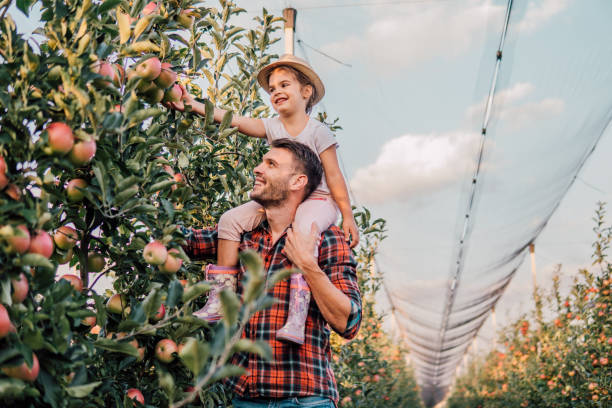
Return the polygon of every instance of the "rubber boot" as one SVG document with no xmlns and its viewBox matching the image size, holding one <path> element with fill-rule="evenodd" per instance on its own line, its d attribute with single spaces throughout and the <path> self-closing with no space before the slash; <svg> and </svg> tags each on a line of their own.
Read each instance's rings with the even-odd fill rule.
<svg viewBox="0 0 612 408">
<path fill-rule="evenodd" d="M 287 320 L 285 324 L 277 333 L 276 338 L 282 341 L 292 342 L 301 345 L 304 343 L 305 331 L 305 324 L 308 312 L 311 295 L 311 291 L 302 274 L 298 273 L 291 276 L 290 285 L 290 291 L 289 310 Z"/>
<path fill-rule="evenodd" d="M 210 323 L 214 323 L 218 321 L 222 318 L 222 309 L 219 294 L 221 291 L 227 288 L 235 291 L 236 287 L 237 277 L 239 271 L 239 267 L 223 267 L 212 264 L 208 264 L 205 269 L 205 279 L 208 281 L 212 281 L 212 287 L 209 293 L 207 302 L 201 309 L 193 313 L 193 315 Z"/>
</svg>

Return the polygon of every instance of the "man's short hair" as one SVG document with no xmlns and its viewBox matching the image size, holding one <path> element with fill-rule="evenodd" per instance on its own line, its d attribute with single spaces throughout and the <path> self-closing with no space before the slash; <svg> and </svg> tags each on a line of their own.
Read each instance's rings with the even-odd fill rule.
<svg viewBox="0 0 612 408">
<path fill-rule="evenodd" d="M 296 170 L 306 175 L 308 180 L 305 191 L 304 199 L 306 199 L 317 187 L 320 184 L 323 172 L 323 168 L 318 156 L 306 145 L 302 143 L 286 138 L 272 140 L 271 147 L 276 148 L 281 148 L 289 150 L 293 155 L 296 162 Z"/>
</svg>

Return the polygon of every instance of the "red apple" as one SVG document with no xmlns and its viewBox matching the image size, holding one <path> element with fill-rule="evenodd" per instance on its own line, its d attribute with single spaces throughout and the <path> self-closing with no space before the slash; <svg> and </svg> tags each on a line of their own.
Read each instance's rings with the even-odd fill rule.
<svg viewBox="0 0 612 408">
<path fill-rule="evenodd" d="M 84 197 L 84 193 L 78 189 L 85 189 L 88 185 L 86 181 L 82 179 L 72 179 L 67 185 L 66 191 L 67 191 L 68 200 L 72 202 L 76 202 L 81 201 Z"/>
<path fill-rule="evenodd" d="M 171 86 L 175 83 L 177 79 L 177 75 L 172 69 L 172 65 L 169 63 L 161 63 L 161 70 L 159 76 L 155 79 L 155 83 L 161 88 L 165 90 Z"/>
<path fill-rule="evenodd" d="M 96 320 L 96 316 L 87 316 L 82 319 L 82 324 L 89 326 L 93 328 L 96 324 L 97 318 Z"/>
<path fill-rule="evenodd" d="M 156 2 L 149 2 L 143 9 L 141 13 L 144 16 L 149 15 L 156 11 L 157 7 L 158 7 Z"/>
<path fill-rule="evenodd" d="M 66 250 L 71 249 L 75 245 L 78 238 L 77 231 L 73 228 L 69 226 L 60 226 L 56 231 L 53 237 L 56 246 L 61 249 Z"/>
<path fill-rule="evenodd" d="M 179 85 L 178 84 L 174 84 L 171 88 L 165 91 L 163 99 L 164 102 L 179 102 L 181 99 L 182 95 L 182 91 Z"/>
<path fill-rule="evenodd" d="M 8 177 L 4 174 L 6 173 L 0 173 L 0 190 L 2 190 L 8 185 L 9 181 Z"/>
<path fill-rule="evenodd" d="M 177 248 L 173 248 L 168 251 L 168 255 L 166 259 L 165 263 L 159 266 L 159 270 L 164 273 L 171 274 L 175 273 L 181 268 L 182 264 L 182 259 L 177 256 L 172 255 L 181 253 Z"/>
<path fill-rule="evenodd" d="M 152 318 L 155 321 L 159 321 L 163 319 L 165 315 L 166 310 L 164 305 L 163 302 L 160 306 L 160 307 L 157 312 Z"/>
<path fill-rule="evenodd" d="M 22 193 L 20 188 L 17 185 L 10 183 L 5 191 L 5 192 L 9 197 L 16 201 L 20 201 Z"/>
<path fill-rule="evenodd" d="M 46 232 L 42 230 L 38 230 L 34 236 L 31 240 L 28 252 L 42 255 L 46 258 L 49 259 L 53 253 L 54 247 L 53 241 L 50 235 Z"/>
<path fill-rule="evenodd" d="M 145 80 L 152 81 L 159 77 L 161 70 L 161 64 L 160 60 L 156 57 L 152 57 L 145 60 L 137 65 L 135 69 L 138 76 Z"/>
<path fill-rule="evenodd" d="M 82 291 L 83 287 L 82 281 L 80 277 L 77 276 L 72 274 L 65 274 L 67 275 L 63 275 L 59 278 L 62 279 L 67 280 L 73 287 L 76 291 Z"/>
<path fill-rule="evenodd" d="M 5 174 L 7 169 L 6 162 L 3 156 L 0 156 L 0 174 Z"/>
<path fill-rule="evenodd" d="M 66 124 L 62 122 L 51 122 L 46 128 L 48 136 L 48 141 L 51 149 L 54 153 L 65 154 L 69 152 L 73 148 L 74 142 L 74 136 L 70 127 Z"/>
<path fill-rule="evenodd" d="M 10 377 L 20 379 L 24 381 L 33 382 L 37 378 L 39 371 L 39 362 L 37 356 L 33 352 L 32 356 L 33 362 L 32 367 L 28 367 L 25 362 L 18 366 L 12 366 L 2 367 L 2 372 L 6 375 Z"/>
<path fill-rule="evenodd" d="M 88 261 L 87 263 L 89 272 L 101 272 L 105 266 L 106 262 L 104 257 L 100 254 L 91 252 L 88 256 Z"/>
<path fill-rule="evenodd" d="M 96 143 L 93 139 L 88 141 L 80 141 L 76 143 L 70 152 L 69 157 L 70 161 L 74 164 L 78 166 L 82 166 L 90 162 L 94 156 L 96 152 Z"/>
<path fill-rule="evenodd" d="M 129 399 L 135 400 L 144 405 L 145 402 L 144 397 L 140 390 L 139 390 L 135 388 L 131 388 L 127 390 L 126 394 Z"/>
<path fill-rule="evenodd" d="M 127 303 L 124 296 L 119 294 L 114 294 L 116 295 L 111 296 L 107 302 L 106 307 L 109 312 L 117 314 L 122 314 L 127 307 Z"/>
<path fill-rule="evenodd" d="M 92 71 L 97 73 L 104 78 L 96 80 L 96 83 L 101 86 L 109 86 L 112 82 L 117 88 L 120 84 L 120 73 L 116 65 L 118 64 L 111 64 L 107 62 L 95 62 L 92 67 Z"/>
<path fill-rule="evenodd" d="M 7 309 L 1 304 L 0 305 L 0 338 L 2 338 L 6 336 L 9 332 L 14 332 L 15 330 L 14 326 L 10 320 Z"/>
<path fill-rule="evenodd" d="M 175 357 L 174 355 L 177 351 L 177 345 L 173 340 L 169 339 L 163 339 L 158 342 L 155 348 L 155 352 L 156 358 L 160 361 L 165 363 L 169 363 L 173 361 Z"/>
<path fill-rule="evenodd" d="M 155 240 L 146 245 L 143 252 L 144 261 L 153 265 L 160 265 L 165 263 L 168 256 L 168 252 L 165 246 L 159 241 Z"/>
<path fill-rule="evenodd" d="M 138 362 L 142 362 L 144 360 L 146 348 L 144 347 L 139 347 L 138 350 L 139 357 L 137 359 Z"/>
<path fill-rule="evenodd" d="M 12 299 L 14 303 L 19 303 L 23 302 L 26 298 L 29 290 L 29 286 L 27 278 L 22 272 L 19 277 L 15 279 L 11 279 L 11 283 L 13 288 Z"/>
<path fill-rule="evenodd" d="M 8 244 L 8 253 L 16 253 L 23 254 L 29 249 L 31 240 L 30 234 L 28 228 L 24 225 L 19 225 L 15 227 L 12 227 L 13 233 L 6 237 L 6 240 Z"/>
</svg>

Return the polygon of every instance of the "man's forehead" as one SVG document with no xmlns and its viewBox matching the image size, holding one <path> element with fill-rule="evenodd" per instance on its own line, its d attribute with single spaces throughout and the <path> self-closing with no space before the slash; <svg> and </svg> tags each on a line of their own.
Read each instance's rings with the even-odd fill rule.
<svg viewBox="0 0 612 408">
<path fill-rule="evenodd" d="M 268 159 L 273 160 L 280 164 L 293 164 L 293 157 L 292 153 L 288 150 L 283 148 L 273 148 L 264 155 L 264 159 Z"/>
</svg>

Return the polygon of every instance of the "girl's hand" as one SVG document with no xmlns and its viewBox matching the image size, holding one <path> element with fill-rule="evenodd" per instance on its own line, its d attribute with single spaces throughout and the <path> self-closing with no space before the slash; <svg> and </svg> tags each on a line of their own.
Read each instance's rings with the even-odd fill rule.
<svg viewBox="0 0 612 408">
<path fill-rule="evenodd" d="M 186 89 L 183 84 L 178 84 L 182 92 L 182 96 L 180 102 L 169 102 L 165 103 L 165 106 L 179 111 L 184 112 L 185 108 L 185 105 L 189 105 L 193 107 L 195 99 Z"/>
<path fill-rule="evenodd" d="M 343 216 L 343 220 L 342 227 L 344 231 L 345 237 L 345 241 L 350 243 L 350 248 L 354 248 L 359 242 L 359 231 L 353 216 L 351 212 L 349 217 Z"/>
</svg>

